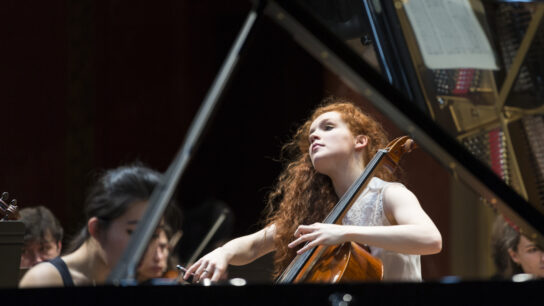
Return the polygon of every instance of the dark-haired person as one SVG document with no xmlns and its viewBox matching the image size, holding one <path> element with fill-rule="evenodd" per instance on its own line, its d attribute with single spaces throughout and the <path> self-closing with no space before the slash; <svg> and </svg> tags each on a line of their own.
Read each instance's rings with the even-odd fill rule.
<svg viewBox="0 0 544 306">
<path fill-rule="evenodd" d="M 88 196 L 85 205 L 86 224 L 75 239 L 71 243 L 67 254 L 49 261 L 36 265 L 26 273 L 19 283 L 19 287 L 84 286 L 103 284 L 109 274 L 120 258 L 147 206 L 147 202 L 155 187 L 159 183 L 161 176 L 158 172 L 142 166 L 125 166 L 108 171 L 100 177 Z"/>
<path fill-rule="evenodd" d="M 168 259 L 170 254 L 169 237 L 167 227 L 160 226 L 155 233 L 143 257 L 137 270 L 137 280 L 139 284 L 155 279 L 162 278 L 168 267 Z"/>
<path fill-rule="evenodd" d="M 421 281 L 420 255 L 440 253 L 442 242 L 440 232 L 421 207 L 415 195 L 402 184 L 393 182 L 396 178 L 381 168 L 376 174 L 343 219 L 342 225 L 320 223 L 363 171 L 378 150 L 387 146 L 388 140 L 382 126 L 351 102 L 336 98 L 326 98 L 296 132 L 291 142 L 283 146 L 292 156 L 268 198 L 269 214 L 264 228 L 258 232 L 232 240 L 201 258 L 190 267 L 185 274 L 185 280 L 194 272 L 194 282 L 207 277 L 213 282 L 224 278 L 228 265 L 243 265 L 275 250 L 275 276 L 279 275 L 288 265 L 294 257 L 317 245 L 336 245 L 350 241 L 369 246 L 372 254 L 383 262 L 384 280 L 405 281 Z"/>
<path fill-rule="evenodd" d="M 519 232 L 516 228 L 501 215 L 498 215 L 493 226 L 492 237 L 492 255 L 497 272 L 494 278 L 503 279 L 511 279 L 514 275 L 522 273 L 529 274 L 536 278 L 544 278 L 544 250 L 534 242 Z"/>
<path fill-rule="evenodd" d="M 59 221 L 49 209 L 43 206 L 37 206 L 35 207 L 27 207 L 20 210 L 20 220 L 25 226 L 25 231 L 20 267 L 22 269 L 28 269 L 41 262 L 52 259 L 60 255 L 62 247 L 63 229 Z"/>
</svg>

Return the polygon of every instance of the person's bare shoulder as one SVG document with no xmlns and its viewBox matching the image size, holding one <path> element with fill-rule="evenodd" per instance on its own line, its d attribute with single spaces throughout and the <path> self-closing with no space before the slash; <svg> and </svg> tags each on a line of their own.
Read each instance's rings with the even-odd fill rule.
<svg viewBox="0 0 544 306">
<path fill-rule="evenodd" d="M 25 274 L 19 283 L 19 288 L 46 287 L 63 287 L 63 282 L 61 276 L 57 269 L 51 264 L 47 262 L 43 262 L 33 267 L 28 271 Z"/>
</svg>

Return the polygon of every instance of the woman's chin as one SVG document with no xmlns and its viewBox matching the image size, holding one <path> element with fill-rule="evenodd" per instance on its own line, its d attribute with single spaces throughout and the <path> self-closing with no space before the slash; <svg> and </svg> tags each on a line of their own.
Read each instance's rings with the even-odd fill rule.
<svg viewBox="0 0 544 306">
<path fill-rule="evenodd" d="M 313 166 L 316 171 L 317 172 L 324 175 L 328 175 L 327 166 L 327 164 L 323 162 L 315 162 L 314 161 Z"/>
</svg>

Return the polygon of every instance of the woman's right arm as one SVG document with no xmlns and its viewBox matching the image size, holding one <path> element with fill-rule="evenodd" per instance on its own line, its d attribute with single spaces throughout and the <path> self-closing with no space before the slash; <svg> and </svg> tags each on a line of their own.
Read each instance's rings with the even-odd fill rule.
<svg viewBox="0 0 544 306">
<path fill-rule="evenodd" d="M 263 228 L 259 231 L 252 234 L 240 237 L 232 240 L 204 256 L 188 268 L 184 276 L 186 280 L 193 274 L 193 281 L 197 282 L 204 278 L 208 278 L 214 282 L 224 278 L 228 265 L 245 265 L 268 253 L 274 251 L 274 243 L 273 239 L 275 235 L 275 226 L 274 225 Z"/>
</svg>

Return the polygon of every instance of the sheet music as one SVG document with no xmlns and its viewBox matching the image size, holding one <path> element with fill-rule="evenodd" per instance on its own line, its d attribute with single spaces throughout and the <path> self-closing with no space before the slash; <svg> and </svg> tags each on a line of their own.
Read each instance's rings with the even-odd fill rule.
<svg viewBox="0 0 544 306">
<path fill-rule="evenodd" d="M 404 0 L 404 7 L 416 37 L 425 65 L 431 69 L 454 69 L 459 68 L 498 69 L 496 63 L 492 48 L 468 0 Z"/>
</svg>

